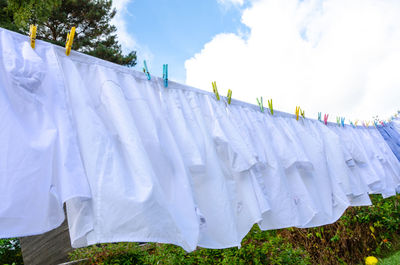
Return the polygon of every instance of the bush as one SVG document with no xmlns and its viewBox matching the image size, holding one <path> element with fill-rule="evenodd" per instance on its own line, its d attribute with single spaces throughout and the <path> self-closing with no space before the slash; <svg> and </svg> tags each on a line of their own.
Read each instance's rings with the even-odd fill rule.
<svg viewBox="0 0 400 265">
<path fill-rule="evenodd" d="M 370 195 L 373 205 L 368 207 L 350 207 L 346 212 L 336 223 L 318 228 L 302 229 L 293 228 L 282 230 L 279 233 L 295 245 L 304 248 L 310 255 L 313 264 L 358 264 L 363 261 L 365 257 L 371 255 L 381 256 L 386 256 L 396 250 L 399 245 L 400 235 L 400 210 L 399 208 L 400 196 L 384 199 L 379 195 Z"/>
<path fill-rule="evenodd" d="M 102 244 L 100 247 L 96 246 L 75 250 L 70 256 L 72 261 L 85 258 L 89 258 L 86 264 L 189 264 L 273 264 L 292 264 L 301 265 L 310 263 L 307 253 L 298 247 L 294 247 L 282 237 L 273 231 L 261 231 L 258 226 L 254 226 L 250 233 L 247 235 L 241 248 L 233 248 L 218 250 L 199 248 L 195 251 L 191 253 L 186 253 L 182 248 L 172 245 L 151 243 L 141 247 L 134 243 Z"/>
<path fill-rule="evenodd" d="M 22 255 L 20 246 L 19 241 L 18 239 L 0 239 L 0 264 L 13 264 L 18 265 L 23 263 Z"/>
</svg>

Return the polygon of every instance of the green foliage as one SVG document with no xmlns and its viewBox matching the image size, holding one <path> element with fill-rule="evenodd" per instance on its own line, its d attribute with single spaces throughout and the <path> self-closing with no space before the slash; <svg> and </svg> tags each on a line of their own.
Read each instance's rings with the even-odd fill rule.
<svg viewBox="0 0 400 265">
<path fill-rule="evenodd" d="M 187 253 L 181 248 L 173 245 L 163 244 L 148 244 L 142 248 L 133 243 L 102 244 L 101 247 L 93 246 L 88 248 L 75 250 L 70 256 L 72 260 L 88 258 L 87 264 L 184 264 L 199 264 L 203 265 L 210 264 L 279 264 L 292 264 L 301 265 L 310 264 L 309 258 L 305 252 L 298 247 L 294 247 L 283 238 L 272 231 L 261 231 L 258 226 L 254 226 L 250 233 L 247 235 L 241 248 L 232 248 L 220 250 L 198 248 L 195 252 Z"/>
<path fill-rule="evenodd" d="M 136 52 L 132 51 L 126 55 L 123 54 L 121 46 L 118 42 L 115 26 L 110 24 L 111 19 L 116 15 L 116 10 L 112 8 L 112 0 L 52 0 L 48 1 L 34 0 L 0 0 L 0 17 L 6 19 L 0 22 L 0 26 L 26 34 L 29 34 L 29 24 L 37 24 L 37 39 L 41 39 L 61 46 L 65 46 L 66 38 L 67 34 L 74 25 L 76 30 L 72 49 L 103 59 L 119 64 L 132 67 L 136 65 Z"/>
<path fill-rule="evenodd" d="M 19 264 L 23 264 L 23 261 L 20 246 L 18 239 L 0 239 L 0 264 L 13 264 L 17 265 Z"/>
<path fill-rule="evenodd" d="M 47 1 L 39 0 L 8 0 L 8 9 L 12 12 L 13 16 L 13 20 L 17 27 L 25 27 L 29 23 L 41 23 L 45 22 L 52 12 L 54 10 L 60 6 L 62 0 L 45 0 Z"/>
<path fill-rule="evenodd" d="M 8 8 L 7 0 L 0 0 L 0 27 L 15 31 L 20 32 L 18 28 L 14 23 L 13 18 L 13 14 Z"/>
<path fill-rule="evenodd" d="M 356 264 L 363 260 L 366 256 L 386 256 L 395 250 L 395 247 L 399 246 L 400 234 L 400 209 L 399 205 L 400 199 L 400 195 L 393 197 L 384 199 L 379 195 L 370 195 L 373 205 L 369 207 L 350 207 L 346 212 L 336 223 L 321 227 L 306 229 L 299 229 L 295 228 L 282 230 L 280 234 L 295 245 L 304 248 L 310 255 L 313 264 Z"/>
<path fill-rule="evenodd" d="M 379 261 L 379 265 L 399 265 L 400 263 L 400 251 L 391 256 L 385 259 L 383 259 Z"/>
</svg>

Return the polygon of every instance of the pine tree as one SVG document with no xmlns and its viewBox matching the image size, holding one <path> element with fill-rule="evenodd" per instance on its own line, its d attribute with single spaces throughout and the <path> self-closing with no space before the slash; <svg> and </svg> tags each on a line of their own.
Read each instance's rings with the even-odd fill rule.
<svg viewBox="0 0 400 265">
<path fill-rule="evenodd" d="M 34 0 L 8 0 L 8 12 L 13 13 L 13 21 L 17 28 L 28 35 L 29 24 L 36 24 L 38 29 L 37 34 L 37 39 L 45 40 L 61 46 L 65 45 L 67 34 L 73 25 L 76 27 L 76 31 L 72 49 L 79 51 L 122 65 L 131 66 L 136 65 L 136 51 L 131 51 L 128 55 L 123 55 L 122 50 L 117 38 L 115 26 L 110 24 L 111 19 L 116 15 L 116 10 L 112 8 L 112 0 L 52 0 L 48 1 Z M 2 15 L 0 10 L 0 16 Z"/>
</svg>

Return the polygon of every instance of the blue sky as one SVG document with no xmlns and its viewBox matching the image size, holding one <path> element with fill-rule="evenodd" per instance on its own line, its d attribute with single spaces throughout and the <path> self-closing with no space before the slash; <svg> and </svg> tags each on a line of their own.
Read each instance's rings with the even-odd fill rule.
<svg viewBox="0 0 400 265">
<path fill-rule="evenodd" d="M 400 81 L 398 71 L 400 64 L 400 1 L 392 0 L 203 0 L 113 0 L 118 13 L 113 22 L 117 27 L 117 34 L 124 50 L 138 50 L 138 64 L 135 69 L 141 70 L 144 58 L 148 62 L 150 73 L 157 76 L 162 76 L 162 64 L 169 63 L 169 79 L 190 85 L 211 92 L 211 82 L 216 80 L 220 94 L 225 95 L 229 88 L 233 91 L 233 98 L 256 104 L 256 97 L 273 98 L 275 109 L 291 113 L 300 105 L 308 117 L 316 118 L 318 112 L 329 114 L 333 122 L 337 116 L 346 117 L 346 121 L 358 119 L 368 120 L 377 115 L 385 119 L 399 109 Z"/>
<path fill-rule="evenodd" d="M 239 30 L 246 31 L 246 27 L 240 23 L 242 6 L 241 8 L 234 5 L 223 5 L 214 0 L 192 0 L 188 1 L 176 0 L 153 0 L 149 1 L 141 0 L 135 0 L 127 3 L 125 7 L 124 16 L 127 33 L 134 37 L 138 44 L 143 47 L 150 53 L 152 58 L 143 58 L 148 60 L 150 72 L 160 76 L 162 72 L 162 65 L 168 62 L 170 79 L 184 82 L 186 74 L 184 66 L 185 61 L 191 57 L 196 53 L 200 52 L 206 42 L 211 41 L 213 37 L 219 33 L 226 33 L 231 32 L 236 34 Z M 140 54 L 141 50 L 138 50 L 140 60 L 136 68 L 140 69 L 143 65 L 142 59 L 146 54 Z"/>
</svg>

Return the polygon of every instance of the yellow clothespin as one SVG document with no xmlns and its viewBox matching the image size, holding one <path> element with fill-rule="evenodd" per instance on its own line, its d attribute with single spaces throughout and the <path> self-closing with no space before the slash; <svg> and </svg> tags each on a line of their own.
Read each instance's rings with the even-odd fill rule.
<svg viewBox="0 0 400 265">
<path fill-rule="evenodd" d="M 300 109 L 300 113 L 303 118 L 305 118 L 305 111 Z"/>
<path fill-rule="evenodd" d="M 37 30 L 37 26 L 35 25 L 30 25 L 30 33 L 29 35 L 30 37 L 31 46 L 34 50 L 35 46 L 36 34 Z"/>
<path fill-rule="evenodd" d="M 370 121 L 367 121 L 365 124 L 366 127 L 369 127 Z"/>
<path fill-rule="evenodd" d="M 296 113 L 296 120 L 298 121 L 299 120 L 299 116 L 300 108 L 299 106 L 296 106 L 295 115 Z"/>
<path fill-rule="evenodd" d="M 272 99 L 270 100 L 268 100 L 268 104 L 270 111 L 271 115 L 273 115 L 274 111 L 273 110 L 273 106 Z"/>
<path fill-rule="evenodd" d="M 227 96 L 228 104 L 232 104 L 231 103 L 232 92 L 229 88 Z"/>
<path fill-rule="evenodd" d="M 359 120 L 355 120 L 354 125 L 357 126 Z"/>
<path fill-rule="evenodd" d="M 220 99 L 217 88 L 216 81 L 214 81 L 213 83 L 212 81 L 213 91 L 216 96 L 216 99 L 219 100 L 220 100 Z"/>
<path fill-rule="evenodd" d="M 66 47 L 66 55 L 69 56 L 70 54 L 71 49 L 72 47 L 75 31 L 75 27 L 72 27 L 70 32 L 67 35 L 67 39 L 65 49 Z"/>
</svg>

